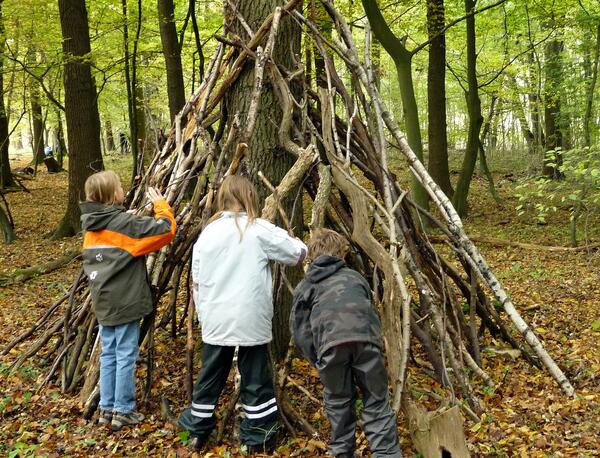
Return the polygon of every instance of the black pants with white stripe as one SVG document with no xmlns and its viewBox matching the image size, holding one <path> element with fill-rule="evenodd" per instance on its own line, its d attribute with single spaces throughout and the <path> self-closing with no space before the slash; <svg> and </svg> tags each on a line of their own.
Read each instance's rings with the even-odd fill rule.
<svg viewBox="0 0 600 458">
<path fill-rule="evenodd" d="M 267 348 L 267 344 L 258 346 L 238 347 L 238 365 L 241 377 L 241 401 L 243 405 L 245 416 L 240 426 L 240 437 L 243 444 L 250 445 L 260 445 L 269 440 L 276 432 L 278 415 Z M 235 347 L 211 345 L 204 343 L 202 347 L 202 367 L 194 388 L 192 405 L 185 409 L 179 417 L 179 425 L 189 431 L 191 436 L 207 439 L 216 424 L 215 409 L 220 395 L 226 383 L 231 366 Z"/>
</svg>

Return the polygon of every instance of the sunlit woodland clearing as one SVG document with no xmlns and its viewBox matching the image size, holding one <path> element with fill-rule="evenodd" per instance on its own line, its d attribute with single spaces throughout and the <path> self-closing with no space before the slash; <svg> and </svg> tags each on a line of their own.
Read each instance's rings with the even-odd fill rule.
<svg viewBox="0 0 600 458">
<path fill-rule="evenodd" d="M 68 126 L 84 118 L 91 104 L 67 104 L 69 61 L 60 56 L 61 31 L 57 5 L 47 5 L 47 35 L 21 36 L 14 2 L 1 2 L 5 28 L 4 74 L 5 110 L 10 116 L 10 154 L 0 162 L 18 183 L 2 182 L 2 210 L 15 223 L 9 228 L 18 238 L 0 250 L 0 351 L 12 347 L 1 356 L 0 451 L 10 456 L 189 456 L 188 439 L 161 412 L 161 398 L 169 399 L 176 414 L 188 403 L 187 378 L 198 373 L 199 328 L 194 324 L 194 366 L 186 369 L 186 310 L 189 294 L 185 281 L 190 239 L 203 228 L 213 190 L 227 169 L 253 177 L 263 198 L 277 196 L 255 173 L 260 169 L 286 199 L 262 212 L 284 227 L 287 212 L 293 229 L 307 239 L 319 207 L 317 195 L 328 172 L 316 164 L 329 161 L 332 187 L 321 208 L 320 221 L 353 239 L 353 264 L 373 283 L 383 320 L 393 399 L 399 399 L 427 410 L 445 412 L 451 403 L 458 404 L 464 424 L 448 429 L 458 437 L 463 430 L 472 456 L 597 456 L 600 449 L 600 248 L 600 166 L 596 96 L 600 9 L 595 2 L 535 2 L 527 7 L 515 2 L 446 2 L 447 53 L 428 63 L 435 46 L 423 46 L 412 62 L 386 56 L 401 45 L 413 49 L 441 34 L 426 11 L 429 4 L 358 2 L 260 2 L 237 1 L 225 32 L 221 30 L 222 2 L 192 2 L 175 7 L 176 32 L 198 16 L 198 36 L 191 22 L 183 32 L 179 52 L 184 99 L 173 94 L 171 64 L 160 54 L 169 39 L 160 37 L 155 3 L 90 3 L 88 9 L 99 117 L 96 130 L 76 132 Z M 61 237 L 79 229 L 70 204 L 82 198 L 78 191 L 68 193 L 68 181 L 81 184 L 101 160 L 105 169 L 116 170 L 128 189 L 133 174 L 137 177 L 127 204 L 142 206 L 145 186 L 154 185 L 168 193 L 182 224 L 173 248 L 152 259 L 151 276 L 161 294 L 155 332 L 143 343 L 137 371 L 138 397 L 147 421 L 115 435 L 83 418 L 94 411 L 96 324 L 86 304 L 86 285 L 77 283 L 82 236 Z M 287 359 L 286 298 L 276 297 L 275 348 L 283 373 L 281 397 L 292 410 L 283 411 L 291 427 L 284 429 L 273 456 L 325 456 L 328 431 L 317 372 L 295 354 Z M 230 416 L 237 394 L 231 382 L 220 401 L 218 434 L 198 456 L 233 457 L 247 454 L 237 438 L 237 416 Z M 399 404 L 398 425 L 405 456 L 422 456 L 410 409 Z M 44 144 L 50 144 L 68 172 L 48 173 L 42 159 Z M 21 282 L 22 270 L 65 258 L 61 268 Z M 436 89 L 426 87 L 440 59 L 446 96 L 435 105 Z M 22 335 L 62 298 L 66 298 L 31 336 Z M 433 165 L 434 148 L 447 152 L 446 168 Z M 512 303 L 531 331 L 513 327 Z M 31 140 L 39 162 L 35 176 L 21 171 L 32 163 Z M 26 121 L 36 96 L 43 117 L 31 116 L 31 133 Z M 137 76 L 123 65 L 123 38 L 130 48 L 124 62 L 137 65 Z M 70 307 L 74 311 L 64 339 L 61 318 Z M 23 60 L 28 43 L 36 43 L 35 62 Z M 357 452 L 370 457 L 365 435 L 359 435 Z M 408 294 L 409 317 L 401 307 L 403 284 Z M 413 164 L 424 149 L 428 171 Z M 474 165 L 485 156 L 491 175 Z M 464 219 L 464 234 L 452 212 L 455 207 Z M 427 204 L 436 222 L 430 224 L 421 206 Z M 447 386 L 440 386 L 440 370 L 450 374 Z M 391 266 L 404 264 L 402 282 Z M 481 264 L 471 240 L 490 265 Z M 444 111 L 443 128 L 431 128 Z M 437 328 L 436 316 L 443 316 L 446 329 Z M 421 184 L 412 182 L 407 159 Z M 124 38 L 123 17 L 128 18 L 129 35 Z M 32 12 L 40 14 L 38 1 L 31 0 Z M 150 387 L 146 386 L 149 364 L 153 368 Z M 490 177 L 498 195 L 493 199 L 489 187 Z M 61 144 L 60 124 L 68 132 Z M 28 94 L 39 85 L 44 93 Z M 300 174 L 288 173 L 299 164 Z"/>
</svg>

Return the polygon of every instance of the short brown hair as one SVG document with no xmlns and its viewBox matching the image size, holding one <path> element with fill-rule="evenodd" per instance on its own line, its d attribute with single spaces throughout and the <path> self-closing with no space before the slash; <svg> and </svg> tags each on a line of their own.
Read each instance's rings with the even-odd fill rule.
<svg viewBox="0 0 600 458">
<path fill-rule="evenodd" d="M 85 195 L 87 201 L 96 202 L 111 205 L 115 203 L 116 194 L 121 184 L 120 179 L 116 173 L 112 171 L 100 171 L 88 177 L 85 183 Z"/>
<path fill-rule="evenodd" d="M 346 238 L 333 230 L 320 228 L 315 230 L 312 234 L 308 244 L 308 258 L 311 262 L 320 256 L 325 255 L 335 256 L 343 259 L 349 250 L 349 244 Z"/>
</svg>

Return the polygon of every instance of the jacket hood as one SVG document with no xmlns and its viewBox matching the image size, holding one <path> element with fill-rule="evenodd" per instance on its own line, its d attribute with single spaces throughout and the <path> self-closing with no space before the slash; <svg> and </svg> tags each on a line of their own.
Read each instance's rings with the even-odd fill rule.
<svg viewBox="0 0 600 458">
<path fill-rule="evenodd" d="M 306 276 L 307 280 L 313 283 L 317 283 L 329 277 L 337 272 L 337 271 L 346 266 L 344 260 L 338 257 L 326 255 L 322 255 L 315 259 L 309 266 Z"/>
<path fill-rule="evenodd" d="M 86 202 L 88 201 L 80 203 L 82 228 L 86 231 L 96 231 L 105 229 L 109 222 L 115 215 L 124 211 L 124 207 L 119 205 L 107 205 L 96 202 Z"/>
</svg>

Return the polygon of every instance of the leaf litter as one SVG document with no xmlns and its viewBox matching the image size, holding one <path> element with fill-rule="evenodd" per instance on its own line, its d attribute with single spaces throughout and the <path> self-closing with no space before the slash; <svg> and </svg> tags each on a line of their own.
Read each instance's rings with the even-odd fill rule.
<svg viewBox="0 0 600 458">
<path fill-rule="evenodd" d="M 504 284 L 523 315 L 576 387 L 577 399 L 566 399 L 549 374 L 533 367 L 517 355 L 504 352 L 506 345 L 487 337 L 484 344 L 491 349 L 483 354 L 484 369 L 499 383 L 495 389 L 476 385 L 486 411 L 478 424 L 465 419 L 467 438 L 472 456 L 568 457 L 600 456 L 600 257 L 597 253 L 536 251 L 506 246 L 500 248 L 480 243 L 479 248 Z M 141 409 L 147 418 L 142 425 L 116 433 L 83 419 L 78 397 L 75 393 L 62 394 L 52 383 L 37 394 L 36 389 L 47 369 L 39 358 L 32 359 L 14 375 L 8 375 L 8 367 L 21 347 L 0 358 L 0 454 L 13 457 L 40 456 L 140 456 L 236 458 L 248 455 L 235 439 L 233 420 L 226 425 L 223 443 L 212 440 L 201 453 L 191 453 L 186 446 L 187 436 L 160 416 L 160 397 L 170 399 L 176 414 L 185 406 L 185 335 L 173 339 L 165 329 L 156 333 L 156 367 L 150 402 Z M 26 183 L 31 192 L 8 194 L 19 240 L 10 245 L 2 245 L 0 252 L 0 274 L 42 263 L 81 245 L 81 236 L 54 242 L 45 238 L 62 216 L 66 199 L 66 173 L 50 175 L 41 170 L 35 179 Z M 499 209 L 485 191 L 485 183 L 475 179 L 471 203 L 471 216 L 465 222 L 468 233 L 536 244 L 567 245 L 568 220 L 566 211 L 550 217 L 547 226 L 536 225 L 526 216 L 517 216 L 508 183 L 498 187 L 505 201 Z M 13 284 L 0 289 L 0 349 L 38 319 L 49 305 L 68 290 L 78 270 L 78 262 L 73 262 L 63 268 L 21 284 Z M 294 405 L 321 434 L 321 440 L 284 435 L 272 456 L 281 457 L 307 456 L 314 457 L 328 456 L 324 447 L 328 433 L 328 424 L 322 408 L 289 383 L 286 389 Z M 290 376 L 318 399 L 322 399 L 318 373 L 305 361 L 294 358 Z M 398 423 L 404 456 L 416 454 L 401 413 Z M 439 386 L 411 371 L 412 384 L 443 395 Z M 143 350 L 137 370 L 138 390 L 143 384 L 145 369 Z M 217 414 L 221 414 L 232 391 L 231 382 L 222 396 Z M 370 456 L 363 434 L 358 436 L 358 453 Z M 593 215 L 592 237 L 600 238 L 599 215 Z"/>
</svg>

